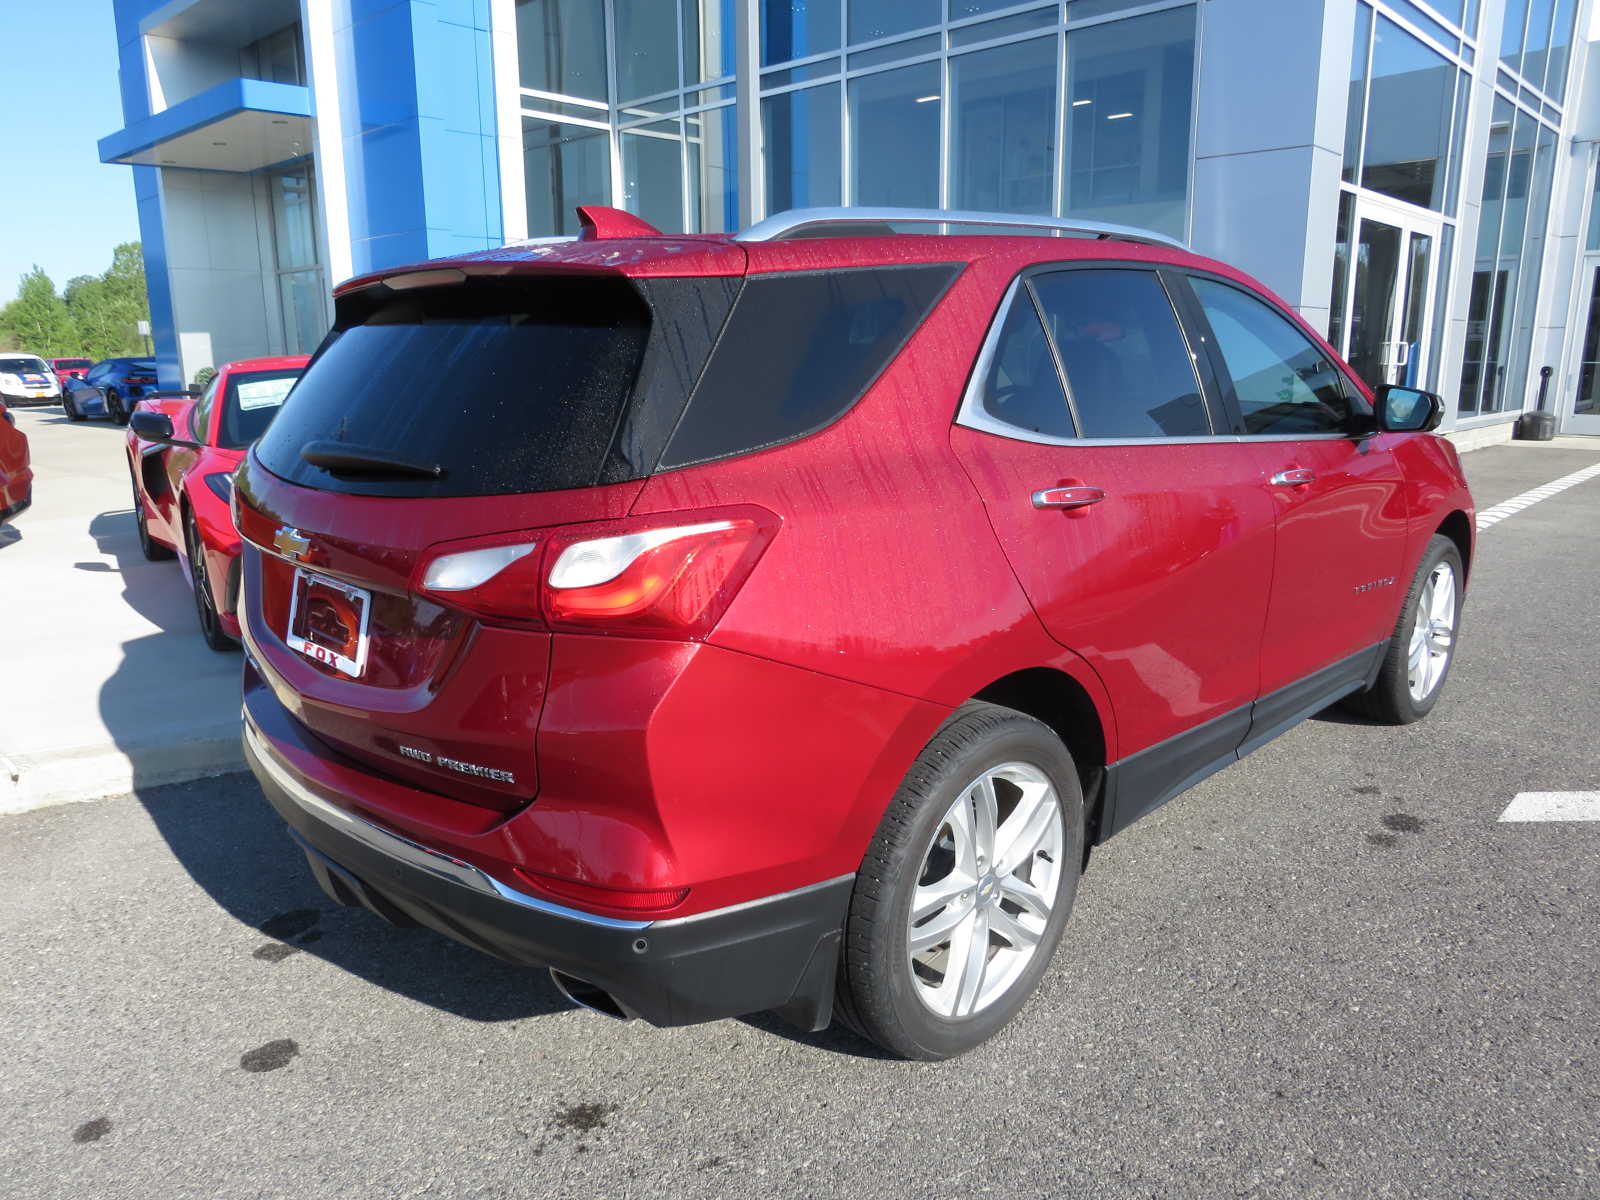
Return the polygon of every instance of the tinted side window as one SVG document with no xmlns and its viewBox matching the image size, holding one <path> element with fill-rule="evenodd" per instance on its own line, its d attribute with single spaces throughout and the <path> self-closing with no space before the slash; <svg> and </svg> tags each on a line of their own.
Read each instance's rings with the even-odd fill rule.
<svg viewBox="0 0 1600 1200">
<path fill-rule="evenodd" d="M 1234 286 L 1195 276 L 1191 281 L 1230 374 L 1248 434 L 1309 434 L 1339 432 L 1344 428 L 1352 410 L 1338 371 L 1326 354 L 1288 320 L 1263 301 Z"/>
<path fill-rule="evenodd" d="M 220 375 L 214 375 L 190 411 L 189 421 L 191 437 L 197 441 L 204 441 L 208 433 L 211 413 L 217 386 Z"/>
<path fill-rule="evenodd" d="M 1013 296 L 982 386 L 981 405 L 986 415 L 1021 430 L 1068 438 L 1075 436 L 1064 389 L 1029 289 L 1020 286 Z"/>
<path fill-rule="evenodd" d="M 957 265 L 938 264 L 752 276 L 748 279 L 660 465 L 667 469 L 753 451 L 815 433 L 847 412 L 889 364 L 959 272 Z"/>
<path fill-rule="evenodd" d="M 1187 437 L 1212 433 L 1195 369 L 1168 296 L 1157 275 L 1150 271 L 1085 269 L 1056 272 L 1036 277 L 1032 283 L 1064 366 L 1082 438 Z"/>
</svg>

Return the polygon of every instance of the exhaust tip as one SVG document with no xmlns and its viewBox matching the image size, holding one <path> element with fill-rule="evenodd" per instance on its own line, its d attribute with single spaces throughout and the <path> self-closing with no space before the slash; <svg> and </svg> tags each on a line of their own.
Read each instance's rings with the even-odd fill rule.
<svg viewBox="0 0 1600 1200">
<path fill-rule="evenodd" d="M 610 993 L 591 983 L 552 968 L 548 971 L 552 981 L 560 993 L 576 1006 L 594 1011 L 608 1017 L 623 1021 L 631 1020 L 631 1016 Z"/>
</svg>

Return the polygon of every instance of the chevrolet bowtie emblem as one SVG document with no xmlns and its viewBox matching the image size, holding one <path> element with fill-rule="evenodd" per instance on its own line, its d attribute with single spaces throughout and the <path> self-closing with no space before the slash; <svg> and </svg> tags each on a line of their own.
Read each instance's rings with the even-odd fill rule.
<svg viewBox="0 0 1600 1200">
<path fill-rule="evenodd" d="M 273 538 L 273 545 L 283 555 L 296 560 L 303 558 L 310 548 L 310 540 L 297 529 L 286 526 L 277 529 Z"/>
</svg>

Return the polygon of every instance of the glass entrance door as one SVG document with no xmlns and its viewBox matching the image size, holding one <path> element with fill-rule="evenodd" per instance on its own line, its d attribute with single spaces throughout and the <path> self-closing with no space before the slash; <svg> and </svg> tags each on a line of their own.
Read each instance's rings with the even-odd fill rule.
<svg viewBox="0 0 1600 1200">
<path fill-rule="evenodd" d="M 1577 386 L 1569 416 L 1562 424 L 1562 432 L 1577 434 L 1600 434 L 1600 261 L 1591 256 L 1585 260 L 1583 277 L 1587 280 L 1586 307 L 1581 356 L 1579 363 Z"/>
<path fill-rule="evenodd" d="M 1353 263 L 1344 318 L 1334 326 L 1342 331 L 1340 351 L 1359 376 L 1372 388 L 1387 383 L 1427 387 L 1433 310 L 1437 288 L 1439 223 L 1360 198 L 1356 203 Z"/>
</svg>

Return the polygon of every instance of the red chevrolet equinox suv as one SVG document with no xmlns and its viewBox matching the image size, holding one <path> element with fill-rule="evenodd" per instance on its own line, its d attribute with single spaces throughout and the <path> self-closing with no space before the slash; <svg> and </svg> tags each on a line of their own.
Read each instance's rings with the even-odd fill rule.
<svg viewBox="0 0 1600 1200">
<path fill-rule="evenodd" d="M 577 240 L 529 243 L 368 275 L 338 289 L 336 325 L 237 477 L 234 515 L 243 538 L 244 740 L 254 770 L 328 895 L 401 924 L 420 924 L 515 963 L 547 967 L 572 1000 L 667 1026 L 771 1009 L 809 1031 L 838 1018 L 897 1055 L 937 1060 L 971 1048 L 1003 1026 L 1033 993 L 1062 936 L 1089 847 L 1337 700 L 1388 723 L 1418 720 L 1436 704 L 1450 664 L 1473 542 L 1473 505 L 1432 394 L 1389 386 L 1374 397 L 1296 313 L 1251 279 L 1152 233 L 1044 219 L 899 210 L 798 210 L 731 236 L 666 236 L 623 212 L 586 208 Z"/>
</svg>

